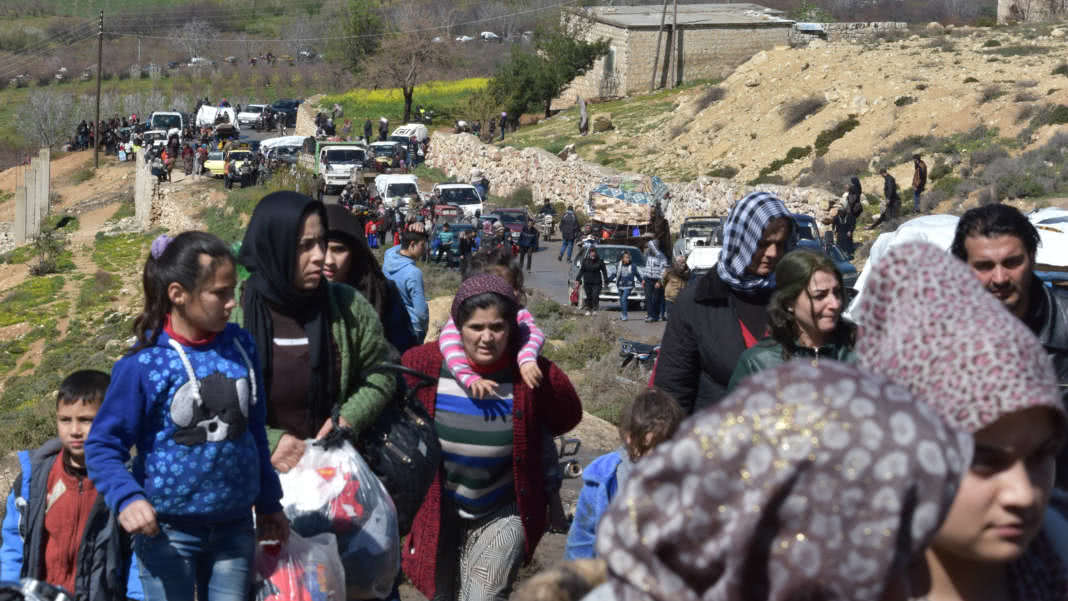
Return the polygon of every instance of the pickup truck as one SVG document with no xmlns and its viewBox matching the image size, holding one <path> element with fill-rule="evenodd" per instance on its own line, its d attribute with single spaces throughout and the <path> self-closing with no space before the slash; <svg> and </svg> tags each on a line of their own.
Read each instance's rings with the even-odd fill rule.
<svg viewBox="0 0 1068 601">
<path fill-rule="evenodd" d="M 367 150 L 362 144 L 355 142 L 328 142 L 308 138 L 298 159 L 298 164 L 313 174 L 318 182 L 318 194 L 320 199 L 325 195 L 336 194 L 351 181 L 360 181 L 363 177 L 362 173 L 369 160 Z"/>
</svg>

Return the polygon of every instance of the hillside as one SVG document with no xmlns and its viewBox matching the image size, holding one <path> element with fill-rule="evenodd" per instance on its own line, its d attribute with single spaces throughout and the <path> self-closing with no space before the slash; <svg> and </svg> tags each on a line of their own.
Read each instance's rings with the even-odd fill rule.
<svg viewBox="0 0 1068 601">
<path fill-rule="evenodd" d="M 936 175 L 955 177 L 939 191 L 942 198 L 967 196 L 969 189 L 955 186 L 979 174 L 979 163 L 1040 148 L 1068 123 L 1068 110 L 1055 107 L 1068 104 L 1068 67 L 1063 66 L 1068 52 L 1064 28 L 1041 27 L 918 29 L 903 39 L 829 45 L 819 40 L 804 48 L 782 47 L 755 55 L 725 80 L 593 106 L 591 114 L 610 112 L 616 129 L 578 139 L 576 132 L 577 111 L 572 109 L 518 134 L 504 144 L 542 146 L 555 151 L 574 141 L 581 157 L 621 168 L 688 181 L 700 175 L 731 176 L 740 180 L 823 186 L 842 193 L 850 175 L 860 174 L 865 191 L 882 193 L 875 166 L 886 164 L 903 189 L 911 185 L 911 154 L 926 154 L 929 167 L 945 163 Z M 1060 183 L 1032 196 L 1045 196 L 1064 186 L 1063 168 L 1052 174 Z M 785 116 L 792 111 L 798 124 L 787 128 Z"/>
</svg>

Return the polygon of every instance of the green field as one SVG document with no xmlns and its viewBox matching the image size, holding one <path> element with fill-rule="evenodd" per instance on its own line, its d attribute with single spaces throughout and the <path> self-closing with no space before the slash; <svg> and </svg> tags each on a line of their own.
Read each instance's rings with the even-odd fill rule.
<svg viewBox="0 0 1068 601">
<path fill-rule="evenodd" d="M 375 122 L 379 117 L 385 117 L 392 122 L 399 122 L 403 117 L 404 100 L 402 92 L 399 88 L 370 90 L 366 89 L 356 89 L 340 94 L 326 96 L 321 102 L 320 106 L 331 107 L 335 102 L 342 106 L 345 115 L 356 120 L 368 118 Z M 459 116 L 468 97 L 473 93 L 487 88 L 488 80 L 484 78 L 471 78 L 462 80 L 443 82 L 436 81 L 416 86 L 413 97 L 413 112 L 418 105 L 433 108 L 438 120 L 449 121 Z"/>
</svg>

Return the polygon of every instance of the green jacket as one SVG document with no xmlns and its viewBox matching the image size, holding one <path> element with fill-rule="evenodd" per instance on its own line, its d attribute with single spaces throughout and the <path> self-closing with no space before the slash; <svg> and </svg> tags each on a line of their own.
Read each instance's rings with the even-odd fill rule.
<svg viewBox="0 0 1068 601">
<path fill-rule="evenodd" d="M 775 367 L 784 363 L 782 344 L 772 338 L 768 337 L 761 340 L 755 345 L 742 353 L 729 381 L 727 391 L 731 391 L 747 377 L 762 370 Z M 791 359 L 812 360 L 814 364 L 821 358 L 830 359 L 848 363 L 855 363 L 857 359 L 851 344 L 847 344 L 839 341 L 834 341 L 814 350 L 810 348 L 792 345 L 791 354 Z"/>
<path fill-rule="evenodd" d="M 366 299 L 353 288 L 343 284 L 329 283 L 331 333 L 340 357 L 339 397 L 342 403 L 340 414 L 350 425 L 356 436 L 373 423 L 392 398 L 396 384 L 395 376 L 387 373 L 376 373 L 363 377 L 363 372 L 388 360 L 391 347 L 386 340 L 381 323 L 376 312 Z M 267 431 L 272 450 L 276 446 L 284 431 L 268 427 Z M 231 321 L 243 325 L 243 312 L 240 303 L 232 310 Z"/>
</svg>

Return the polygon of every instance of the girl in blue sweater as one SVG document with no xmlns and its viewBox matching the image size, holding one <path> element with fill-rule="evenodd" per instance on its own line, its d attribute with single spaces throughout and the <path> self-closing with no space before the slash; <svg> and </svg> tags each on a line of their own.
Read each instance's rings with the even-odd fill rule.
<svg viewBox="0 0 1068 601">
<path fill-rule="evenodd" d="M 266 413 L 255 345 L 248 333 L 228 320 L 235 303 L 235 261 L 228 247 L 215 236 L 201 232 L 184 232 L 173 239 L 163 236 L 154 241 L 143 274 L 145 307 L 134 323 L 138 343 L 113 367 L 111 382 L 85 447 L 89 476 L 125 530 L 132 533 L 147 601 L 248 601 L 257 531 L 260 539 L 285 540 L 289 529 L 280 504 L 282 490 L 271 464 L 265 428 Z M 138 447 L 131 474 L 126 468 L 132 446 Z"/>
</svg>

